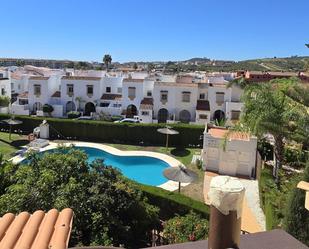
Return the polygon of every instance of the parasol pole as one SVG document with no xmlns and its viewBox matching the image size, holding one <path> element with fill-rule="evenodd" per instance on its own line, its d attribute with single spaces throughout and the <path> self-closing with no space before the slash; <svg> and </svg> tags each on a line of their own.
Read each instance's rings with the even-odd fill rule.
<svg viewBox="0 0 309 249">
<path fill-rule="evenodd" d="M 9 140 L 11 140 L 11 136 L 12 126 L 10 123 L 9 128 Z"/>
<path fill-rule="evenodd" d="M 178 193 L 180 193 L 181 187 L 181 182 L 179 182 L 178 189 Z"/>
<path fill-rule="evenodd" d="M 167 134 L 166 141 L 166 151 L 168 151 L 168 146 L 169 134 Z"/>
</svg>

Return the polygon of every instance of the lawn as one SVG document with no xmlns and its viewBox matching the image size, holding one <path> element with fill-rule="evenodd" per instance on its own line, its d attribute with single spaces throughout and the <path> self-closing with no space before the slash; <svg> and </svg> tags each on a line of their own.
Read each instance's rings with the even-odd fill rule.
<svg viewBox="0 0 309 249">
<path fill-rule="evenodd" d="M 5 159 L 9 159 L 16 151 L 22 148 L 21 146 L 25 145 L 29 142 L 28 141 L 25 136 L 20 135 L 16 134 L 12 134 L 11 139 L 13 140 L 9 140 L 9 134 L 4 132 L 0 132 L 0 153 L 3 154 Z"/>
</svg>

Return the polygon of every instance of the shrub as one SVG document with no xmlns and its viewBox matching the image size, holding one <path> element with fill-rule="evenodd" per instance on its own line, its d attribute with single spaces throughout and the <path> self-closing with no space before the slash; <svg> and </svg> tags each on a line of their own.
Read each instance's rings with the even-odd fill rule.
<svg viewBox="0 0 309 249">
<path fill-rule="evenodd" d="M 194 200 L 193 199 L 178 193 L 169 191 L 156 187 L 135 183 L 137 188 L 143 192 L 148 199 L 149 203 L 160 208 L 159 216 L 161 220 L 166 220 L 171 218 L 177 215 L 185 215 L 191 212 L 194 212 L 200 215 L 204 218 L 209 219 L 209 207 L 204 203 Z"/>
<path fill-rule="evenodd" d="M 49 113 L 49 114 L 53 112 L 54 110 L 53 106 L 52 106 L 48 104 L 44 104 L 43 107 L 43 112 L 45 113 Z"/>
<path fill-rule="evenodd" d="M 10 102 L 10 98 L 7 96 L 0 96 L 0 107 L 5 107 L 9 106 Z"/>
<path fill-rule="evenodd" d="M 99 121 L 84 121 L 66 119 L 52 118 L 29 117 L 25 116 L 17 116 L 15 117 L 24 122 L 21 128 L 24 133 L 31 133 L 35 127 L 37 127 L 45 118 L 50 125 L 50 134 L 51 138 L 58 138 L 60 133 L 63 137 L 72 139 L 96 141 L 111 143 L 121 143 L 138 144 L 142 143 L 145 145 L 164 145 L 166 140 L 166 136 L 157 132 L 157 129 L 165 126 L 165 124 L 142 124 L 118 123 Z M 204 130 L 204 126 L 199 125 L 179 124 L 172 124 L 171 127 L 179 132 L 179 135 L 171 136 L 169 142 L 170 146 L 184 147 L 201 146 L 202 144 L 201 136 Z M 9 118 L 10 115 L 0 114 L 0 120 Z M 4 128 L 6 127 L 0 123 L 0 128 Z"/>
<path fill-rule="evenodd" d="M 72 112 L 68 112 L 67 115 L 69 119 L 72 119 L 77 118 L 81 116 L 81 113 L 76 111 L 70 111 Z"/>
<path fill-rule="evenodd" d="M 293 167 L 304 167 L 306 163 L 306 162 L 309 158 L 308 157 L 309 152 L 304 150 L 291 148 L 289 147 L 285 147 L 284 154 L 286 163 L 289 165 Z"/>
<path fill-rule="evenodd" d="M 297 189 L 295 185 L 291 193 L 288 200 L 288 204 L 286 209 L 286 213 L 284 222 L 286 231 L 296 238 L 301 241 L 305 244 L 309 246 L 309 211 L 305 209 L 305 202 L 306 194 L 304 190 Z M 307 161 L 307 165 L 303 176 L 303 180 L 309 182 L 309 161 Z"/>
<path fill-rule="evenodd" d="M 194 241 L 208 238 L 207 237 L 209 228 L 208 224 L 208 220 L 202 218 L 198 215 L 194 213 L 190 213 L 184 216 L 177 216 L 167 221 L 164 225 L 163 236 L 170 244 L 187 242 L 188 241 Z"/>
</svg>

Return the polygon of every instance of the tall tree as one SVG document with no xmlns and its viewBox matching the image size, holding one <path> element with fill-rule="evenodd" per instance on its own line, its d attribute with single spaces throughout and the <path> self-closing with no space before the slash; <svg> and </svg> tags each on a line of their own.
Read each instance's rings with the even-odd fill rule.
<svg viewBox="0 0 309 249">
<path fill-rule="evenodd" d="M 105 54 L 103 58 L 103 62 L 105 66 L 107 71 L 108 71 L 109 65 L 111 64 L 112 60 L 112 59 L 111 55 L 107 54 Z"/>
<path fill-rule="evenodd" d="M 244 107 L 244 112 L 241 118 L 241 122 L 253 133 L 260 137 L 266 134 L 271 134 L 274 139 L 274 151 L 276 159 L 276 162 L 273 173 L 277 183 L 279 183 L 279 178 L 278 171 L 281 167 L 284 160 L 284 149 L 285 141 L 295 134 L 295 124 L 299 121 L 300 111 L 298 104 L 291 100 L 287 95 L 288 90 L 294 87 L 297 83 L 295 79 L 284 79 L 280 80 L 275 80 L 268 83 L 261 83 L 247 86 L 243 95 Z"/>
</svg>

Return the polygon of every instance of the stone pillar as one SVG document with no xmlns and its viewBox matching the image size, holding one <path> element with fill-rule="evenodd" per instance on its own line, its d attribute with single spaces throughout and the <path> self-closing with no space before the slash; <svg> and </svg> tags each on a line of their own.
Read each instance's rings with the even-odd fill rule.
<svg viewBox="0 0 309 249">
<path fill-rule="evenodd" d="M 210 189 L 208 195 L 210 202 L 210 225 L 208 243 L 208 249 L 215 249 L 238 248 L 239 244 L 241 229 L 241 218 L 243 201 L 245 189 L 241 183 L 237 178 L 226 176 L 217 176 L 212 179 L 210 185 Z"/>
</svg>

